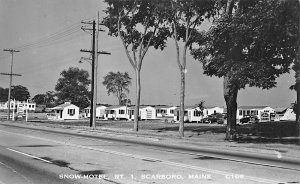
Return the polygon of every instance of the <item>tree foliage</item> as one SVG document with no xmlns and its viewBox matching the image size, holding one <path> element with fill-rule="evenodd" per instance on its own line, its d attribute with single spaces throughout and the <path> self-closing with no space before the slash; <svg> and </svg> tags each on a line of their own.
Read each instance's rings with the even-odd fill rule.
<svg viewBox="0 0 300 184">
<path fill-rule="evenodd" d="M 103 19 L 103 23 L 109 30 L 109 35 L 117 37 L 121 39 L 124 49 L 129 61 L 133 68 L 135 73 L 136 87 L 136 95 L 134 117 L 136 117 L 134 120 L 134 130 L 138 131 L 139 127 L 138 122 L 140 100 L 141 88 L 141 79 L 140 74 L 143 60 L 150 47 L 158 48 L 163 49 L 166 45 L 167 33 L 159 16 L 160 12 L 157 6 L 158 0 L 144 0 L 140 1 L 134 0 L 121 0 L 117 1 L 113 0 L 104 0 L 108 5 L 107 9 L 104 11 L 107 16 Z"/>
<path fill-rule="evenodd" d="M 67 70 L 63 70 L 60 75 L 61 75 L 61 78 L 59 78 L 57 83 L 55 87 L 56 92 L 57 90 L 56 96 L 57 94 L 58 103 L 63 103 L 66 101 L 70 101 L 75 105 L 81 108 L 86 108 L 89 104 L 90 97 L 90 93 L 88 90 L 88 86 L 90 83 L 89 74 L 86 70 L 80 69 L 76 67 L 71 67 Z"/>
<path fill-rule="evenodd" d="M 200 26 L 204 20 L 210 18 L 215 12 L 214 6 L 215 4 L 213 0 L 204 0 L 200 1 L 196 0 L 165 0 L 157 4 L 160 10 L 160 16 L 162 17 L 165 24 L 165 29 L 166 35 L 174 40 L 176 50 L 176 57 L 175 59 L 180 71 L 181 78 L 180 82 L 181 86 L 180 91 L 180 105 L 179 132 L 180 136 L 184 137 L 184 117 L 185 85 L 185 80 L 186 66 L 187 62 L 186 55 L 188 49 L 191 49 L 193 44 L 200 33 Z M 181 50 L 180 45 L 183 45 Z"/>
<path fill-rule="evenodd" d="M 121 105 L 123 100 L 126 99 L 127 95 L 125 95 L 129 93 L 129 87 L 131 84 L 131 78 L 127 72 L 123 73 L 119 72 L 113 73 L 115 72 L 109 72 L 104 78 L 103 85 L 106 87 L 108 95 L 112 94 L 116 96 L 118 99 L 119 105 Z"/>
<path fill-rule="evenodd" d="M 37 104 L 42 105 L 46 104 L 46 95 L 44 94 L 39 94 L 35 95 L 32 99 L 32 101 L 36 103 Z"/>
<path fill-rule="evenodd" d="M 259 87 L 264 89 L 268 89 L 276 86 L 276 78 L 280 75 L 289 71 L 292 62 L 295 60 L 296 42 L 295 36 L 297 32 L 297 24 L 295 24 L 295 18 L 290 10 L 292 7 L 290 1 L 268 0 L 255 0 L 251 1 L 243 0 L 227 0 L 227 4 L 221 1 L 226 6 L 220 10 L 221 14 L 216 18 L 208 32 L 197 37 L 199 48 L 193 50 L 192 55 L 197 59 L 203 63 L 204 73 L 210 76 L 224 77 L 224 97 L 226 102 L 228 117 L 226 139 L 233 139 L 236 129 L 236 120 L 237 98 L 238 90 L 246 87 L 246 85 Z"/>
<path fill-rule="evenodd" d="M 53 107 L 57 105 L 57 96 L 55 92 L 53 91 L 48 91 L 44 94 L 39 94 L 35 95 L 32 99 L 36 104 L 42 105 L 46 105 L 47 108 L 49 108 Z"/>
<path fill-rule="evenodd" d="M 28 87 L 25 87 L 21 85 L 15 85 L 17 86 L 12 86 L 11 91 L 11 99 L 14 99 L 18 101 L 25 101 L 29 99 L 30 99 L 30 94 L 27 88 Z"/>
<path fill-rule="evenodd" d="M 0 101 L 2 102 L 6 102 L 8 99 L 8 88 L 4 88 L 0 87 Z"/>
<path fill-rule="evenodd" d="M 27 101 L 25 100 L 30 99 L 30 94 L 27 87 L 25 87 L 21 85 L 11 86 L 11 99 L 14 99 L 18 101 Z M 4 88 L 0 87 L 0 101 L 4 101 L 3 102 L 8 100 L 8 96 L 9 90 L 8 88 Z"/>
<path fill-rule="evenodd" d="M 231 77 L 237 81 L 239 88 L 245 88 L 246 85 L 259 87 L 268 89 L 276 86 L 276 78 L 281 74 L 288 72 L 292 63 L 295 58 L 296 41 L 295 36 L 297 32 L 297 28 L 295 24 L 295 18 L 290 12 L 290 4 L 284 1 L 272 0 L 258 0 L 252 1 L 240 0 L 234 16 L 223 15 L 218 19 L 216 19 L 209 31 L 203 35 L 198 37 L 198 44 L 201 46 L 197 49 L 193 49 L 192 55 L 203 63 L 204 73 L 210 76 L 214 76 L 223 77 L 230 73 Z"/>
</svg>

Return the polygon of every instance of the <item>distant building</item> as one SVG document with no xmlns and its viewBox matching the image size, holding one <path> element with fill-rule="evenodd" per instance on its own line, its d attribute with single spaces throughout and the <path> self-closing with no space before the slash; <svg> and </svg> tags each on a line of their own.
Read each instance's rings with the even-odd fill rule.
<svg viewBox="0 0 300 184">
<path fill-rule="evenodd" d="M 265 121 L 270 121 L 271 119 L 271 114 L 273 114 L 275 113 L 274 109 L 268 106 L 241 106 L 237 108 L 237 120 L 238 120 L 244 117 L 244 116 L 251 115 L 257 116 L 260 122 Z"/>
<path fill-rule="evenodd" d="M 287 107 L 289 108 L 275 108 L 276 118 L 276 120 L 284 121 L 287 120 L 295 121 L 296 120 L 296 116 L 295 112 L 294 112 L 292 107 Z"/>
<path fill-rule="evenodd" d="M 203 118 L 202 112 L 199 107 L 195 106 L 187 106 L 185 107 L 184 116 L 184 121 L 187 122 L 200 122 Z M 175 109 L 175 114 L 174 119 L 175 121 L 179 121 L 180 108 L 176 108 L 178 109 Z"/>
<path fill-rule="evenodd" d="M 175 115 L 175 109 L 178 107 L 174 106 L 169 106 L 164 105 L 160 106 L 155 106 L 156 112 L 156 116 L 157 118 L 170 117 L 174 117 Z"/>
<path fill-rule="evenodd" d="M 111 106 L 106 108 L 105 111 L 105 119 L 107 120 L 111 119 L 115 120 L 120 119 L 118 120 L 123 119 L 128 119 L 127 112 L 127 108 L 129 107 L 125 106 L 115 105 L 116 106 Z"/>
<path fill-rule="evenodd" d="M 155 108 L 151 106 L 140 106 L 139 110 L 139 114 L 140 120 L 152 120 L 156 119 L 157 115 L 156 117 L 156 108 Z M 128 120 L 134 120 L 134 116 L 135 106 L 132 106 L 128 108 Z"/>
<path fill-rule="evenodd" d="M 25 113 L 26 109 L 27 110 L 30 112 L 34 112 L 36 109 L 36 103 L 29 101 L 27 104 L 27 101 L 22 101 L 24 102 L 11 100 L 10 103 L 10 109 L 13 110 L 18 113 Z M 4 112 L 8 110 L 8 102 L 0 102 L 0 111 Z"/>
<path fill-rule="evenodd" d="M 96 108 L 96 118 L 103 119 L 105 118 L 105 110 L 107 107 L 108 106 L 101 105 L 97 105 Z M 84 109 L 85 113 L 85 116 L 88 118 L 90 118 L 90 115 L 91 107 L 88 107 Z"/>
<path fill-rule="evenodd" d="M 203 111 L 203 116 L 204 118 L 209 116 L 210 115 L 218 113 L 223 114 L 225 112 L 223 107 L 219 107 L 215 106 L 217 107 L 205 107 Z"/>
<path fill-rule="evenodd" d="M 78 120 L 79 118 L 79 107 L 70 103 L 71 102 L 65 102 L 65 103 L 52 108 L 50 109 L 54 111 L 55 117 L 54 115 L 53 119 L 58 120 Z"/>
</svg>

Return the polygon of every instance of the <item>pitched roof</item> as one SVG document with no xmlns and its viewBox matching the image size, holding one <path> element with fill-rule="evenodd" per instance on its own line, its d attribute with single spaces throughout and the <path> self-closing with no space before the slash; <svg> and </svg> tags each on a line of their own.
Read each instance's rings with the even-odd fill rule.
<svg viewBox="0 0 300 184">
<path fill-rule="evenodd" d="M 149 107 L 154 108 L 156 107 L 150 106 L 140 106 L 140 109 L 143 109 Z"/>
<path fill-rule="evenodd" d="M 96 108 L 99 107 L 107 107 L 109 106 L 101 105 L 97 105 Z M 90 109 L 92 107 L 89 106 L 84 109 Z"/>
<path fill-rule="evenodd" d="M 143 109 L 147 107 L 150 107 L 155 108 L 155 107 L 148 105 L 142 105 L 138 108 L 141 109 Z M 131 106 L 127 108 L 129 109 L 127 110 L 135 110 L 135 106 Z"/>
<path fill-rule="evenodd" d="M 107 107 L 106 110 L 110 110 L 119 108 L 123 107 L 127 107 L 126 106 L 120 105 L 112 105 L 114 106 Z"/>
<path fill-rule="evenodd" d="M 77 106 L 72 104 L 68 104 L 64 103 L 66 104 L 62 104 L 55 107 L 49 109 L 56 110 L 61 110 L 67 107 L 72 105 L 77 107 Z"/>
<path fill-rule="evenodd" d="M 177 106 L 167 105 L 155 105 L 157 106 L 153 106 L 158 109 L 161 108 L 170 108 L 175 107 Z"/>
<path fill-rule="evenodd" d="M 239 106 L 238 109 L 243 109 L 241 110 L 246 109 L 244 110 L 253 109 L 263 109 L 267 107 L 270 107 L 268 106 Z"/>
<path fill-rule="evenodd" d="M 284 107 L 286 108 L 282 107 L 278 107 L 274 109 L 275 112 L 279 113 L 283 113 L 289 108 Z"/>
</svg>

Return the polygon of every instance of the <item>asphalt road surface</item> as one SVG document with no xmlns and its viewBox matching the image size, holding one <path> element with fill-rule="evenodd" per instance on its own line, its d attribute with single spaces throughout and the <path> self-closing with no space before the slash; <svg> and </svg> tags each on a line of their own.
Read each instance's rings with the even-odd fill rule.
<svg viewBox="0 0 300 184">
<path fill-rule="evenodd" d="M 96 138 L 33 130 L 0 125 L 0 184 L 26 184 L 61 183 L 98 183 L 133 184 L 137 183 L 146 184 L 166 184 L 164 183 L 176 184 L 189 183 L 187 184 L 226 183 L 230 184 L 233 183 L 239 184 L 244 183 L 268 183 L 272 184 L 291 183 L 300 183 L 300 169 L 294 165 L 282 167 L 270 166 L 273 164 L 258 164 L 262 160 L 258 160 L 256 164 L 233 161 L 225 158 L 218 158 L 213 155 L 205 155 L 183 151 L 176 151 L 161 147 L 155 147 L 123 142 L 112 141 Z M 140 137 L 138 139 L 150 142 L 158 140 Z"/>
</svg>

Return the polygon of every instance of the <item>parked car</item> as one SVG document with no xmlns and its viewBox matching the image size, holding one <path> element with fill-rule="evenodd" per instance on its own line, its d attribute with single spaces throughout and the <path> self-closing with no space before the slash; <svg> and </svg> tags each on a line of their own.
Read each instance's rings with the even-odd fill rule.
<svg viewBox="0 0 300 184">
<path fill-rule="evenodd" d="M 214 123 L 223 124 L 224 122 L 225 117 L 224 115 L 220 113 L 215 113 L 217 114 L 208 115 L 208 116 L 207 118 L 203 118 L 202 123 L 207 123 L 209 124 Z"/>
<path fill-rule="evenodd" d="M 253 115 L 248 115 L 244 116 L 244 117 L 240 119 L 240 122 L 241 124 L 246 123 L 258 123 L 259 121 L 258 117 Z"/>
</svg>

